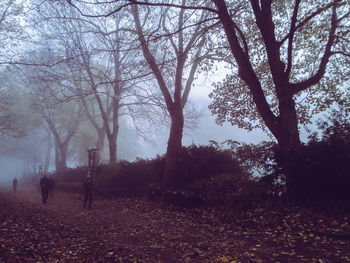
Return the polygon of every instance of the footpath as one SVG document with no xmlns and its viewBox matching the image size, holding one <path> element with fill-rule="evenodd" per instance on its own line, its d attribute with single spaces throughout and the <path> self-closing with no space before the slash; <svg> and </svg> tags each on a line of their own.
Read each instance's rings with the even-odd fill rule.
<svg viewBox="0 0 350 263">
<path fill-rule="evenodd" d="M 224 217 L 223 212 L 214 210 L 169 208 L 161 204 L 138 198 L 122 198 L 114 200 L 96 199 L 91 210 L 83 208 L 82 196 L 76 194 L 56 193 L 46 204 L 42 204 L 40 193 L 36 190 L 20 190 L 16 193 L 0 188 L 0 262 L 49 262 L 143 262 L 147 263 L 218 262 L 261 262 L 294 262 L 350 262 L 350 241 L 344 236 L 335 234 L 349 231 L 348 215 L 330 215 L 326 213 L 317 213 L 296 208 L 280 209 L 272 208 L 256 208 L 237 214 L 227 213 Z"/>
</svg>

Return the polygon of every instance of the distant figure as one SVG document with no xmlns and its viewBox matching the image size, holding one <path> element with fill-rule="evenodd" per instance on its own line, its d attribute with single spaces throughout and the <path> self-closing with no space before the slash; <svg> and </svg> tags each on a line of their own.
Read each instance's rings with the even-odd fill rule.
<svg viewBox="0 0 350 263">
<path fill-rule="evenodd" d="M 17 191 L 17 187 L 18 181 L 16 177 L 13 179 L 12 185 L 13 187 L 13 191 L 16 192 Z"/>
<path fill-rule="evenodd" d="M 92 201 L 93 190 L 93 186 L 90 171 L 84 181 L 84 195 L 85 193 L 84 202 L 84 208 L 86 208 L 87 201 L 89 204 L 88 208 L 91 209 Z"/>
<path fill-rule="evenodd" d="M 52 176 L 49 176 L 50 183 L 49 186 L 49 196 L 52 200 L 53 198 L 53 193 L 56 186 L 55 180 L 54 180 Z"/>
<path fill-rule="evenodd" d="M 47 203 L 46 202 L 48 198 L 50 183 L 50 179 L 46 176 L 48 175 L 44 174 L 42 179 L 40 180 L 40 184 L 42 196 L 42 199 L 43 203 Z"/>
</svg>

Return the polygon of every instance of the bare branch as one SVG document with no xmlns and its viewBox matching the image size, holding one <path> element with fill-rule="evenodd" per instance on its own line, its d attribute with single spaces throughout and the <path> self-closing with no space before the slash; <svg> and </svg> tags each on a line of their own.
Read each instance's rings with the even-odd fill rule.
<svg viewBox="0 0 350 263">
<path fill-rule="evenodd" d="M 115 9 L 114 10 L 107 13 L 106 14 L 96 15 L 87 14 L 80 10 L 78 6 L 73 3 L 74 0 L 67 0 L 68 3 L 77 10 L 83 16 L 94 18 L 101 17 L 107 17 L 112 15 L 116 13 L 129 6 L 133 5 L 156 6 L 161 7 L 161 6 L 165 7 L 169 7 L 185 9 L 194 10 L 205 10 L 210 12 L 217 13 L 218 12 L 214 9 L 208 7 L 198 6 L 190 6 L 180 5 L 168 3 L 153 3 L 146 1 L 141 1 L 129 0 L 129 3 L 124 4 Z M 108 1 L 104 2 L 98 2 L 98 4 L 108 4 L 115 3 L 115 1 Z M 82 0 L 77 0 L 77 2 L 81 3 L 90 4 L 91 6 L 91 2 L 81 1 Z"/>
</svg>

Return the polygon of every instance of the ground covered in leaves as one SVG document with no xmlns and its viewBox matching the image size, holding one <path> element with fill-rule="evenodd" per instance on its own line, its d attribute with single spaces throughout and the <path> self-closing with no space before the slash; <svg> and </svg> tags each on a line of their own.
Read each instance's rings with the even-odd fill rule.
<svg viewBox="0 0 350 263">
<path fill-rule="evenodd" d="M 349 211 L 331 209 L 327 210 L 306 208 L 269 202 L 265 202 L 240 212 L 238 211 L 203 208 L 191 209 L 170 208 L 162 204 L 151 202 L 145 199 L 127 199 L 105 200 L 99 199 L 95 201 L 91 210 L 82 209 L 82 197 L 74 194 L 58 193 L 46 204 L 42 204 L 37 190 L 23 190 L 15 193 L 2 189 L 0 193 L 0 262 L 162 262 L 166 263 L 179 262 L 335 262 L 350 262 L 350 232 Z"/>
</svg>

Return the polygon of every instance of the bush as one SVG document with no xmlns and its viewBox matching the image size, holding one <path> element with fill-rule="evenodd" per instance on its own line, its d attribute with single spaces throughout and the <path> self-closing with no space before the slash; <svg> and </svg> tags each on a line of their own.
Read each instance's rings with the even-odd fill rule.
<svg viewBox="0 0 350 263">
<path fill-rule="evenodd" d="M 224 143 L 228 144 L 233 152 L 234 156 L 245 172 L 257 180 L 262 188 L 263 188 L 266 195 L 275 196 L 279 196 L 286 192 L 286 184 L 285 177 L 282 171 L 281 167 L 278 162 L 278 145 L 274 142 L 264 141 L 258 144 L 248 144 L 230 140 L 226 140 Z"/>
<path fill-rule="evenodd" d="M 165 188 L 158 184 L 152 184 L 149 189 L 149 198 L 182 207 L 192 208 L 204 205 L 217 207 L 222 206 L 229 206 L 239 208 L 245 208 L 258 200 L 263 195 L 264 191 L 262 185 L 251 179 L 247 175 L 239 174 L 222 174 L 211 178 L 202 178 L 195 181 L 191 184 L 177 188 Z"/>
<path fill-rule="evenodd" d="M 56 182 L 56 184 L 65 183 L 71 183 L 82 182 L 87 175 L 88 171 L 88 167 L 84 166 L 79 166 L 81 167 L 73 168 L 67 168 L 66 170 L 54 173 L 53 176 Z"/>
<path fill-rule="evenodd" d="M 104 165 L 101 169 L 100 175 L 96 177 L 96 194 L 107 197 L 128 196 L 141 196 L 145 194 L 150 183 L 159 182 L 160 180 L 161 171 L 163 160 L 159 156 L 156 159 L 150 160 L 139 159 L 132 163 L 126 161 L 122 161 L 115 165 Z"/>
<path fill-rule="evenodd" d="M 327 121 L 319 121 L 318 126 L 322 131 L 320 140 L 317 134 L 313 134 L 309 137 L 310 141 L 305 145 L 303 154 L 305 162 L 305 169 L 308 178 L 305 180 L 306 188 L 311 198 L 318 199 L 328 200 L 330 201 L 335 199 L 342 200 L 346 199 L 350 201 L 350 124 L 348 119 L 344 112 L 333 111 Z"/>
<path fill-rule="evenodd" d="M 126 196 L 142 196 L 148 193 L 149 197 L 155 200 L 161 200 L 183 206 L 196 206 L 205 203 L 211 204 L 223 202 L 226 202 L 227 196 L 242 188 L 237 188 L 242 179 L 249 185 L 248 174 L 243 171 L 238 163 L 233 157 L 231 151 L 223 150 L 219 150 L 212 146 L 198 146 L 192 145 L 188 147 L 183 147 L 178 168 L 178 175 L 179 183 L 177 188 L 165 188 L 161 186 L 162 180 L 162 174 L 164 163 L 164 157 L 157 156 L 155 159 L 150 160 L 138 159 L 134 162 L 122 161 L 114 165 L 104 164 L 96 168 L 95 187 L 96 194 L 108 198 Z M 82 182 L 86 176 L 88 171 L 88 167 L 80 167 L 73 169 L 67 169 L 64 173 L 56 174 L 55 176 L 57 188 L 69 192 L 75 192 L 80 193 L 83 188 Z"/>
<path fill-rule="evenodd" d="M 192 146 L 182 148 L 178 170 L 178 175 L 179 185 L 182 186 L 190 184 L 199 179 L 206 179 L 214 177 L 223 173 L 244 173 L 237 161 L 233 158 L 231 150 L 220 150 L 212 146 L 202 146 L 190 145 Z"/>
<path fill-rule="evenodd" d="M 308 200 L 317 201 L 317 202 L 350 201 L 350 133 L 350 124 L 345 112 L 339 111 L 333 111 L 327 119 L 322 121 L 318 120 L 318 127 L 321 131 L 321 134 L 314 133 L 309 136 L 309 142 L 302 146 L 300 154 L 295 160 L 292 160 L 292 165 L 297 168 L 295 176 L 297 181 L 297 191 L 299 195 L 299 201 Z M 275 156 L 276 165 L 272 174 L 281 175 L 281 166 L 278 157 L 278 151 Z"/>
<path fill-rule="evenodd" d="M 245 172 L 234 158 L 230 150 L 221 150 L 213 146 L 200 146 L 191 145 L 191 146 L 182 148 L 180 161 L 177 169 L 178 177 L 178 181 L 176 187 L 165 188 L 159 183 L 151 184 L 148 189 L 148 195 L 151 200 L 161 200 L 167 203 L 174 204 L 183 207 L 194 207 L 205 204 L 208 205 L 230 202 L 226 196 L 236 191 L 236 187 L 239 180 L 245 178 L 248 180 L 248 173 Z"/>
</svg>

